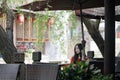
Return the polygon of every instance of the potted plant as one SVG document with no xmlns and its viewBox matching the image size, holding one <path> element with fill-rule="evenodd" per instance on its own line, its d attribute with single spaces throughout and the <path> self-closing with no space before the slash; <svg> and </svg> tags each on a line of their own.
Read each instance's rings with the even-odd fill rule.
<svg viewBox="0 0 120 80">
<path fill-rule="evenodd" d="M 105 76 L 101 74 L 101 70 L 97 68 L 94 67 L 94 65 L 90 65 L 89 62 L 90 61 L 80 61 L 82 62 L 78 62 L 75 64 L 71 64 L 67 66 L 62 67 L 60 71 L 59 72 L 57 79 L 58 80 L 112 80 L 112 76 Z M 101 79 L 98 79 L 99 78 Z"/>
</svg>

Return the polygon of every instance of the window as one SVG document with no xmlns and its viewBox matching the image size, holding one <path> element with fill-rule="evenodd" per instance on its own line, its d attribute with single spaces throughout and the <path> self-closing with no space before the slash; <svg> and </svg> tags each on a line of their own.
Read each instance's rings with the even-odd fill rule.
<svg viewBox="0 0 120 80">
<path fill-rule="evenodd" d="M 16 41 L 19 42 L 34 42 L 36 39 L 36 32 L 37 32 L 35 27 L 32 22 L 32 18 L 25 18 L 25 21 L 22 23 L 18 23 L 20 22 L 16 21 L 17 26 L 16 27 Z"/>
</svg>

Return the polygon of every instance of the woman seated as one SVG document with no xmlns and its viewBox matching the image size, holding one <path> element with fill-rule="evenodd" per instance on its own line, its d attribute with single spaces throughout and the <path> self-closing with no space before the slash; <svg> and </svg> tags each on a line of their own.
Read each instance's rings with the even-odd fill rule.
<svg viewBox="0 0 120 80">
<path fill-rule="evenodd" d="M 74 50 L 74 56 L 72 56 L 71 61 L 71 63 L 77 64 L 75 63 L 78 62 L 82 60 L 82 57 L 83 59 L 83 60 L 87 60 L 87 58 L 85 54 L 83 58 L 82 55 L 84 54 L 82 52 L 83 48 L 81 43 L 79 43 L 75 45 Z"/>
</svg>

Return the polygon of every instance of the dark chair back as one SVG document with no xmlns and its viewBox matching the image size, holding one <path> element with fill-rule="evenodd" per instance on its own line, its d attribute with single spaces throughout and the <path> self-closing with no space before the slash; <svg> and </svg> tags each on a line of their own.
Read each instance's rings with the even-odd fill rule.
<svg viewBox="0 0 120 80">
<path fill-rule="evenodd" d="M 0 80 L 16 80 L 17 78 L 18 71 L 19 69 L 19 64 L 0 64 Z"/>
<path fill-rule="evenodd" d="M 46 63 L 40 63 L 38 64 L 27 64 L 26 67 L 26 80 L 56 80 L 59 67 L 59 65 L 58 64 Z"/>
<path fill-rule="evenodd" d="M 120 73 L 120 60 L 118 61 L 117 62 L 115 68 L 115 72 L 118 73 Z"/>
<path fill-rule="evenodd" d="M 88 51 L 87 54 L 87 56 L 91 61 L 94 57 L 94 51 Z"/>
</svg>

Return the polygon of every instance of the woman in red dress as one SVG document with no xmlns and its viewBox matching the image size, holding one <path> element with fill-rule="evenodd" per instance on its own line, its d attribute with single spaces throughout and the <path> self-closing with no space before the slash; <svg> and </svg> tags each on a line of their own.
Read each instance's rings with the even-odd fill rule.
<svg viewBox="0 0 120 80">
<path fill-rule="evenodd" d="M 83 48 L 81 43 L 79 43 L 75 45 L 74 50 L 74 55 L 71 59 L 71 63 L 77 64 L 75 63 L 78 62 L 82 60 L 82 52 Z M 84 59 L 86 60 L 86 55 Z"/>
</svg>

